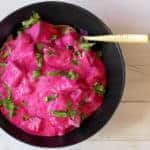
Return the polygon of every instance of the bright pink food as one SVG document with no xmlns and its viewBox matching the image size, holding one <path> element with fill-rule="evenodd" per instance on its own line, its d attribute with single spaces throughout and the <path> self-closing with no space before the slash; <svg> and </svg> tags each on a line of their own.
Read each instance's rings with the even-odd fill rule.
<svg viewBox="0 0 150 150">
<path fill-rule="evenodd" d="M 39 21 L 34 24 L 20 33 L 16 38 L 7 40 L 4 44 L 0 54 L 0 110 L 14 125 L 31 134 L 45 136 L 61 136 L 75 128 L 79 127 L 83 120 L 87 117 L 91 115 L 94 111 L 100 107 L 102 103 L 106 85 L 106 80 L 105 69 L 102 60 L 96 56 L 95 52 L 88 47 L 88 43 L 79 40 L 80 35 L 74 31 L 66 33 L 62 33 L 61 30 L 53 25 L 43 21 Z"/>
</svg>

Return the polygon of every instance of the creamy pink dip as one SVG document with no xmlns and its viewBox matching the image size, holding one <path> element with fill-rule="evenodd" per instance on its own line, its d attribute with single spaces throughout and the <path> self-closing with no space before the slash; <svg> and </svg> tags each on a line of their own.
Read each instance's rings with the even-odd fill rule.
<svg viewBox="0 0 150 150">
<path fill-rule="evenodd" d="M 102 60 L 96 56 L 95 52 L 91 49 L 87 50 L 81 47 L 81 42 L 79 39 L 79 34 L 75 32 L 71 32 L 62 34 L 60 30 L 53 25 L 43 21 L 40 21 L 18 34 L 17 38 L 11 38 L 5 42 L 0 53 L 0 102 L 0 109 L 3 114 L 10 122 L 26 132 L 31 134 L 45 136 L 61 136 L 75 128 L 78 128 L 84 119 L 89 116 L 100 107 L 103 101 L 104 89 L 106 85 L 106 80 L 105 69 Z M 8 101 L 9 92 L 12 93 Z M 6 100 L 12 104 L 6 104 Z M 14 110 L 11 115 L 10 110 Z"/>
</svg>

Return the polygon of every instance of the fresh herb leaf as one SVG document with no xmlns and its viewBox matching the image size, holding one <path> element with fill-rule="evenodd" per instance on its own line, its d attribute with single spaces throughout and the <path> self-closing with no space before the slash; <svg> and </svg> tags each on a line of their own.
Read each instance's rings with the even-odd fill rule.
<svg viewBox="0 0 150 150">
<path fill-rule="evenodd" d="M 52 114 L 56 117 L 72 117 L 76 115 L 77 113 L 77 111 L 72 109 L 72 105 L 71 101 L 68 101 L 67 104 L 67 110 L 65 111 L 53 111 Z"/>
<path fill-rule="evenodd" d="M 0 63 L 0 67 L 6 67 L 6 63 Z"/>
<path fill-rule="evenodd" d="M 39 69 L 40 68 L 42 67 L 43 60 L 42 55 L 42 50 L 44 46 L 42 43 L 38 43 L 37 45 L 36 43 L 36 50 L 37 48 L 36 57 Z"/>
<path fill-rule="evenodd" d="M 36 46 L 37 50 L 40 52 L 43 50 L 44 46 L 42 43 L 37 43 Z"/>
<path fill-rule="evenodd" d="M 81 52 L 80 51 L 76 51 L 75 50 L 74 55 L 79 56 L 81 56 Z"/>
<path fill-rule="evenodd" d="M 24 29 L 26 29 L 30 27 L 34 24 L 38 22 L 40 19 L 40 17 L 38 13 L 37 12 L 33 12 L 31 17 L 28 19 L 22 22 L 22 25 Z"/>
<path fill-rule="evenodd" d="M 58 97 L 57 96 L 56 94 L 53 94 L 48 96 L 45 98 L 46 103 L 47 102 L 49 102 L 54 100 Z"/>
<path fill-rule="evenodd" d="M 80 62 L 78 60 L 74 59 L 72 60 L 72 64 L 77 65 L 79 65 Z"/>
<path fill-rule="evenodd" d="M 36 56 L 38 64 L 38 67 L 41 68 L 42 67 L 43 59 L 41 54 L 37 53 Z"/>
<path fill-rule="evenodd" d="M 62 75 L 72 80 L 75 80 L 78 76 L 78 74 L 76 72 L 72 71 L 67 71 L 69 72 L 65 71 L 51 71 L 46 73 L 48 74 L 46 75 L 51 76 L 57 76 Z"/>
<path fill-rule="evenodd" d="M 67 113 L 68 112 L 62 111 L 52 111 L 52 115 L 56 117 L 60 117 L 63 118 L 68 116 Z"/>
<path fill-rule="evenodd" d="M 89 51 L 91 47 L 95 45 L 95 43 L 91 43 L 85 42 L 80 44 L 80 48 L 85 50 L 88 51 Z"/>
<path fill-rule="evenodd" d="M 76 72 L 72 71 L 67 71 L 69 72 L 64 72 L 64 76 L 72 80 L 73 80 L 77 79 L 78 75 Z"/>
<path fill-rule="evenodd" d="M 12 102 L 12 98 L 10 88 L 8 88 L 7 91 L 8 95 L 7 98 L 0 100 L 0 106 L 2 106 L 6 108 L 8 110 L 9 118 L 11 118 L 15 115 L 15 111 L 17 108 L 17 106 Z"/>
<path fill-rule="evenodd" d="M 59 71 L 51 71 L 46 73 L 48 74 L 46 75 L 51 76 L 57 76 L 61 75 L 61 72 Z"/>
<path fill-rule="evenodd" d="M 75 116 L 77 112 L 75 112 L 77 111 L 72 109 L 72 103 L 70 99 L 67 103 L 67 114 L 70 118 L 71 117 Z"/>
<path fill-rule="evenodd" d="M 102 95 L 104 95 L 106 90 L 105 91 L 105 87 L 101 84 L 96 82 L 94 85 L 94 89 L 97 94 L 101 96 Z"/>
<path fill-rule="evenodd" d="M 41 74 L 40 70 L 36 70 L 32 72 L 32 77 L 35 79 L 37 79 Z"/>
<path fill-rule="evenodd" d="M 75 116 L 77 113 L 75 110 L 68 110 L 67 113 L 68 116 L 71 117 Z"/>
</svg>

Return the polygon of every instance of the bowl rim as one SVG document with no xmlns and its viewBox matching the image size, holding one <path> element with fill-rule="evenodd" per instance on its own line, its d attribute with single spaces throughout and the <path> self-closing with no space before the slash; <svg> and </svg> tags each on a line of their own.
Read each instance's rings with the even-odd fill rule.
<svg viewBox="0 0 150 150">
<path fill-rule="evenodd" d="M 50 148 L 60 148 L 77 144 L 82 142 L 88 139 L 93 136 L 105 126 L 111 119 L 113 115 L 117 109 L 118 106 L 121 100 L 125 86 L 125 74 L 126 76 L 125 63 L 124 58 L 121 51 L 120 45 L 116 43 L 113 43 L 113 44 L 117 50 L 121 61 L 122 75 L 121 74 L 122 78 L 121 84 L 120 95 L 118 97 L 118 101 L 113 111 L 107 120 L 101 125 L 99 129 L 87 136 L 81 139 L 80 141 L 71 143 L 71 144 L 62 145 L 52 146 L 44 145 L 40 146 L 36 144 L 32 144 L 15 136 L 15 135 L 7 131 L 8 130 L 3 127 L 0 127 L 5 133 L 11 137 L 12 137 L 18 141 L 25 144 L 37 147 L 41 147 L 41 148 L 45 147 Z M 100 22 L 105 29 L 107 33 L 113 34 L 110 28 L 99 18 L 94 14 L 88 10 L 87 9 L 75 4 L 69 3 L 71 2 L 55 1 L 45 1 L 41 2 L 37 2 L 29 4 L 26 5 L 15 10 L 11 12 L 5 17 L 0 21 L 0 25 L 1 25 L 5 22 L 7 22 L 12 15 L 14 15 L 19 12 L 23 10 L 29 8 L 27 7 L 35 6 L 43 4 L 58 4 L 67 6 L 76 7 L 78 9 L 80 9 L 93 16 L 94 18 Z M 16 128 L 18 129 L 17 126 Z M 31 136 L 33 136 L 32 134 Z"/>
</svg>

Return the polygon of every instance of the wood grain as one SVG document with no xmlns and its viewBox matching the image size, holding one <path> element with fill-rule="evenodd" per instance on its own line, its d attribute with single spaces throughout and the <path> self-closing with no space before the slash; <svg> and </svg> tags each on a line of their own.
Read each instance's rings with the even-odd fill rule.
<svg viewBox="0 0 150 150">
<path fill-rule="evenodd" d="M 126 85 L 124 95 L 125 96 L 121 99 L 124 101 L 130 101 L 145 102 L 150 101 L 150 44 L 136 44 L 138 45 L 133 44 L 129 45 L 130 44 L 123 44 L 121 45 L 125 60 L 126 64 Z"/>
</svg>

